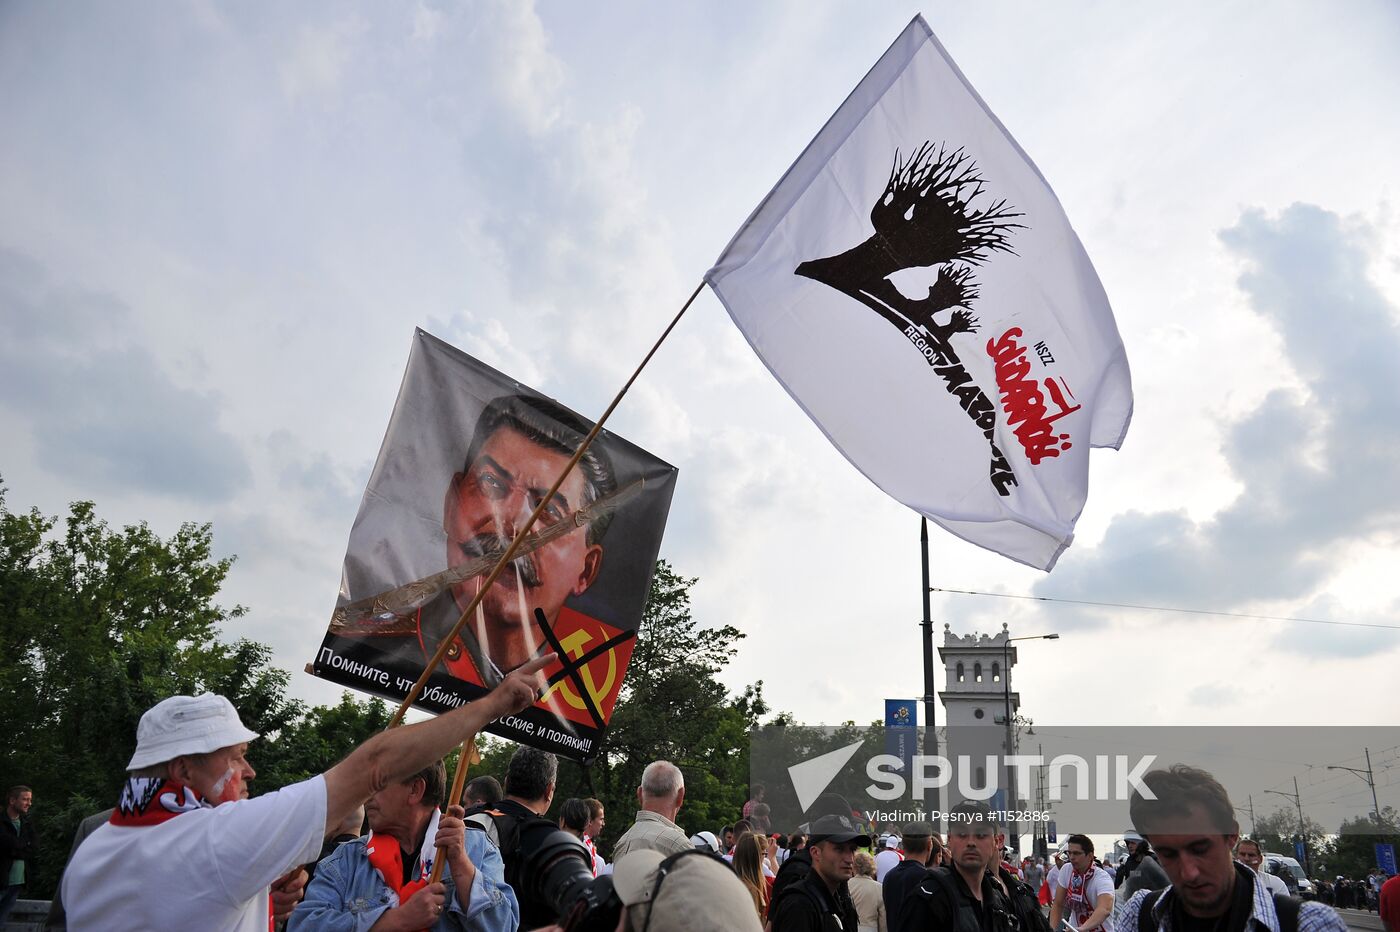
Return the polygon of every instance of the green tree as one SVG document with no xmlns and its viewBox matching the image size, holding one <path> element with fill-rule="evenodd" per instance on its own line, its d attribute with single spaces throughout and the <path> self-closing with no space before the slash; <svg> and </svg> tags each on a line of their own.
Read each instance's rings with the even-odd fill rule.
<svg viewBox="0 0 1400 932">
<path fill-rule="evenodd" d="M 232 699 L 247 725 L 269 735 L 296 721 L 304 709 L 284 695 L 290 675 L 269 665 L 270 649 L 247 639 L 230 644 L 217 639 L 222 623 L 243 617 L 243 607 L 224 608 L 215 600 L 233 561 L 213 559 L 210 524 L 186 524 L 165 540 L 143 523 L 114 531 L 96 517 L 92 502 L 75 503 L 63 524 L 36 511 L 10 512 L 0 486 L 0 719 L 7 723 L 7 740 L 0 748 L 0 771 L 8 783 L 25 783 L 36 788 L 34 818 L 43 843 L 32 890 L 36 896 L 50 895 L 77 820 L 112 804 L 125 772 L 140 715 L 158 700 L 178 693 L 219 692 Z"/>
<path fill-rule="evenodd" d="M 1319 876 L 1332 877 L 1339 875 L 1354 879 L 1364 877 L 1377 865 L 1375 843 L 1390 843 L 1400 849 L 1400 822 L 1393 807 L 1387 806 L 1382 808 L 1379 822 L 1374 813 L 1343 821 L 1338 832 L 1330 841 L 1327 849 L 1319 858 L 1319 868 L 1316 872 Z"/>
<path fill-rule="evenodd" d="M 1281 809 L 1258 818 L 1255 823 L 1255 830 L 1251 837 L 1260 842 L 1266 851 L 1291 857 L 1295 856 L 1294 842 L 1299 836 L 1299 825 L 1296 809 Z M 1322 826 L 1313 819 L 1305 817 L 1303 837 L 1307 844 L 1310 864 L 1304 866 L 1306 870 L 1310 866 L 1314 874 L 1318 865 L 1318 858 L 1325 850 L 1326 832 Z"/>
</svg>

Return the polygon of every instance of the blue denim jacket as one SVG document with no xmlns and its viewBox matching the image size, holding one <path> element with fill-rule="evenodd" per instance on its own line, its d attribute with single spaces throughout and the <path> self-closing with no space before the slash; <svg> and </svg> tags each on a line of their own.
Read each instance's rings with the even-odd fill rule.
<svg viewBox="0 0 1400 932">
<path fill-rule="evenodd" d="M 386 910 L 399 906 L 398 897 L 370 864 L 366 850 L 367 836 L 342 844 L 319 864 L 304 897 L 289 919 L 287 932 L 367 932 Z M 514 890 L 504 881 L 504 865 L 500 853 L 481 831 L 466 831 L 466 853 L 476 870 L 465 910 L 459 901 L 446 864 L 443 878 L 447 888 L 447 907 L 431 929 L 452 932 L 516 932 L 520 915 Z"/>
</svg>

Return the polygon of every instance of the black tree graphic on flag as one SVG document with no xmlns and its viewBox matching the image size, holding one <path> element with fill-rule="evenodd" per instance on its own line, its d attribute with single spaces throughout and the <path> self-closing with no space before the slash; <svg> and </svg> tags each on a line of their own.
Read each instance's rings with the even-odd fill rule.
<svg viewBox="0 0 1400 932">
<path fill-rule="evenodd" d="M 875 232 L 865 241 L 840 254 L 801 263 L 794 273 L 816 280 L 863 303 L 900 330 L 946 384 L 946 388 L 986 437 L 991 451 L 990 480 L 1001 496 L 1017 484 L 1013 471 L 994 441 L 996 405 L 975 383 L 963 365 L 950 339 L 956 334 L 977 332 L 977 320 L 970 309 L 979 296 L 974 269 L 996 251 L 1013 253 L 1008 240 L 1011 231 L 1025 227 L 1014 219 L 1023 216 L 1000 198 L 984 206 L 973 206 L 986 192 L 974 161 L 962 150 L 926 142 L 904 161 L 897 150 L 889 178 L 869 217 Z M 935 281 L 922 299 L 906 298 L 888 277 L 901 270 L 939 266 Z"/>
</svg>

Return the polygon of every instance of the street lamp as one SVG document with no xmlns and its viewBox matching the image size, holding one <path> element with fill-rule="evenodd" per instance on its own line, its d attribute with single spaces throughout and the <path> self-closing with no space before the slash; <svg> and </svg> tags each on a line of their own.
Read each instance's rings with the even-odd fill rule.
<svg viewBox="0 0 1400 932">
<path fill-rule="evenodd" d="M 1003 663 L 1001 673 L 1004 690 L 1004 714 L 1006 730 L 1006 754 L 1008 758 L 1013 754 L 1013 724 L 1009 690 L 1010 644 L 1015 641 L 1035 640 L 1039 639 L 1056 640 L 1061 636 L 1057 633 L 1012 638 L 1007 636 L 1003 644 Z M 1014 787 L 1012 783 L 1014 776 L 1008 760 L 1006 768 L 1008 793 L 1006 799 L 1006 808 L 1015 809 Z M 1020 853 L 1019 838 L 1019 824 L 1012 829 L 1011 846 L 1016 853 Z"/>
<path fill-rule="evenodd" d="M 1369 748 L 1364 748 L 1368 768 L 1364 770 L 1342 766 L 1330 765 L 1326 769 L 1347 771 L 1356 775 L 1365 781 L 1370 788 L 1373 798 L 1374 814 L 1378 829 L 1382 822 L 1376 792 L 1369 754 Z"/>
</svg>

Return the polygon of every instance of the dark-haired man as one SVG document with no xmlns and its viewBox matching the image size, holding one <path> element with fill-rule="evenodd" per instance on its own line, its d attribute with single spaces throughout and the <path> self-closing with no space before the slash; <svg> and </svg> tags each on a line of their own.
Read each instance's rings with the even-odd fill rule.
<svg viewBox="0 0 1400 932">
<path fill-rule="evenodd" d="M 807 852 L 810 856 L 811 868 L 807 875 L 775 894 L 770 910 L 772 932 L 823 932 L 834 929 L 855 930 L 858 918 L 846 884 L 855 873 L 854 859 L 856 850 L 871 845 L 871 837 L 857 829 L 848 817 L 827 814 L 813 823 Z"/>
<path fill-rule="evenodd" d="M 1009 932 L 1013 927 L 1010 904 L 989 869 L 995 865 L 998 854 L 997 832 L 990 809 L 984 802 L 966 801 L 954 806 L 948 814 L 948 850 L 953 867 L 942 867 L 928 872 L 919 887 L 905 900 L 901 920 L 904 928 L 945 932 Z"/>
<path fill-rule="evenodd" d="M 445 817 L 439 810 L 446 793 L 446 771 L 440 760 L 404 781 L 390 783 L 374 795 L 365 806 L 371 834 L 342 845 L 320 863 L 303 901 L 291 915 L 287 932 L 317 932 L 349 928 L 463 930 L 478 932 L 513 932 L 520 920 L 515 892 L 504 882 L 502 857 L 481 831 L 466 831 L 462 807 L 452 806 Z M 437 850 L 443 848 L 447 863 L 442 882 L 428 884 Z"/>
<path fill-rule="evenodd" d="M 18 785 L 10 788 L 7 795 L 6 818 L 0 822 L 0 927 L 4 926 L 6 919 L 31 875 L 38 848 L 35 832 L 28 815 L 34 794 L 29 786 Z"/>
<path fill-rule="evenodd" d="M 1271 932 L 1343 932 L 1347 926 L 1336 912 L 1324 904 L 1271 895 L 1256 881 L 1254 871 L 1234 861 L 1233 850 L 1240 832 L 1227 791 L 1208 772 L 1181 764 L 1147 773 L 1141 780 L 1153 799 L 1136 790 L 1129 804 L 1133 827 L 1151 843 L 1172 885 L 1161 891 L 1140 891 L 1124 906 L 1120 922 L 1120 932 L 1232 932 L 1267 929 Z"/>
<path fill-rule="evenodd" d="M 1067 838 L 1065 853 L 1069 862 L 1060 868 L 1055 897 L 1051 907 L 1050 922 L 1052 929 L 1059 930 L 1062 917 L 1070 919 L 1075 929 L 1085 932 L 1102 929 L 1106 932 L 1113 932 L 1111 919 L 1114 903 L 1113 880 L 1109 872 L 1095 863 L 1093 842 L 1086 835 L 1074 834 Z"/>
<path fill-rule="evenodd" d="M 556 919 L 552 906 L 529 894 L 529 885 L 523 871 L 525 859 L 521 844 L 522 833 L 528 830 L 555 827 L 554 823 L 542 817 L 550 808 L 557 781 L 557 758 L 551 752 L 522 746 L 514 753 L 509 764 L 504 789 L 505 797 L 493 805 L 476 807 L 468 813 L 468 820 L 484 830 L 489 840 L 500 852 L 505 864 L 504 879 L 515 890 L 520 910 L 521 929 L 534 929 L 549 925 Z"/>
<path fill-rule="evenodd" d="M 931 824 L 926 822 L 906 825 L 903 836 L 903 845 L 905 858 L 890 870 L 882 883 L 882 894 L 885 904 L 887 925 L 890 932 L 912 932 L 917 926 L 903 921 L 903 909 L 905 901 L 923 880 L 929 869 L 928 865 L 942 845 Z"/>
</svg>

